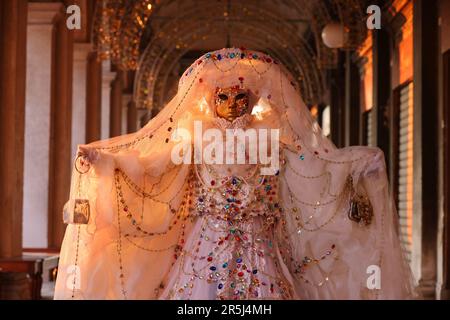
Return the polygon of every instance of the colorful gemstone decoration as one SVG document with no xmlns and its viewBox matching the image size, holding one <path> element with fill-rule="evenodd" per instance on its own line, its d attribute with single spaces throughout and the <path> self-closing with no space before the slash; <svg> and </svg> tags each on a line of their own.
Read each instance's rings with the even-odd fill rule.
<svg viewBox="0 0 450 320">
<path fill-rule="evenodd" d="M 299 160 L 304 160 L 305 158 L 303 154 L 301 154 L 299 158 L 301 159 Z"/>
<path fill-rule="evenodd" d="M 256 53 L 247 53 L 249 54 L 244 53 L 245 49 L 240 49 L 240 52 L 228 52 L 224 54 L 217 54 L 217 55 L 210 52 L 205 54 L 204 59 L 207 59 L 220 60 L 228 58 L 228 59 L 232 59 L 240 57 L 242 59 L 246 58 L 247 56 L 249 59 L 260 60 L 261 62 L 268 63 L 272 63 L 277 64 L 277 61 L 273 60 L 269 57 L 264 55 L 260 56 Z M 187 71 L 185 75 L 187 76 L 188 75 L 192 72 L 192 68 Z M 199 60 L 196 64 L 201 64 L 203 60 Z"/>
<path fill-rule="evenodd" d="M 244 254 L 242 249 L 235 250 L 234 248 L 250 249 L 256 260 L 263 259 L 268 259 L 273 256 L 274 243 L 270 232 L 258 234 L 256 239 L 241 223 L 250 223 L 257 216 L 261 218 L 263 225 L 268 227 L 277 221 L 276 216 L 283 210 L 278 194 L 280 188 L 278 176 L 256 176 L 254 180 L 258 182 L 252 185 L 251 193 L 248 192 L 248 184 L 239 176 L 235 176 L 231 173 L 225 177 L 217 177 L 211 176 L 207 181 L 206 185 L 199 182 L 194 175 L 189 177 L 186 192 L 187 196 L 183 201 L 188 207 L 191 214 L 201 216 L 206 215 L 210 221 L 209 227 L 203 226 L 197 241 L 192 242 L 198 244 L 192 251 L 193 256 L 192 265 L 193 273 L 188 281 L 179 285 L 184 287 L 183 298 L 188 298 L 197 278 L 213 285 L 220 299 L 245 299 L 259 297 L 270 289 L 279 296 L 284 296 L 286 288 L 276 273 L 274 278 L 267 278 L 260 265 L 251 258 L 246 258 L 244 264 Z M 213 246 L 203 254 L 199 254 L 199 250 L 206 240 Z M 299 270 L 303 263 L 302 259 L 294 262 L 295 270 Z M 331 251 L 328 247 L 319 259 L 331 256 Z M 203 260 L 206 268 L 196 269 L 198 260 Z M 215 232 L 219 231 L 224 232 L 215 236 L 205 231 L 207 230 Z M 228 250 L 227 245 L 233 250 L 223 255 L 224 250 Z M 232 56 L 223 53 L 222 60 Z M 179 257 L 183 256 L 181 252 L 176 252 Z"/>
</svg>

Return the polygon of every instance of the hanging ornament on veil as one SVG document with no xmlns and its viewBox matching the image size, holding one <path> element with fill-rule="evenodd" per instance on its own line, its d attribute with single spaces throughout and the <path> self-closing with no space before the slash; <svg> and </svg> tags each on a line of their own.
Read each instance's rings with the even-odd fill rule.
<svg viewBox="0 0 450 320">
<path fill-rule="evenodd" d="M 349 203 L 348 214 L 349 219 L 363 225 L 367 226 L 371 224 L 373 216 L 373 208 L 370 201 L 368 197 L 363 194 L 356 192 L 353 186 L 353 180 L 351 176 L 349 176 L 350 184 L 352 187 L 350 199 Z"/>
<path fill-rule="evenodd" d="M 69 224 L 88 224 L 90 216 L 90 203 L 88 199 L 82 198 L 81 193 L 81 184 L 82 176 L 88 172 L 91 168 L 91 164 L 88 156 L 81 152 L 79 152 L 75 161 L 74 165 L 75 169 L 78 173 L 78 181 L 77 185 L 76 198 L 70 200 L 65 203 L 63 210 L 63 219 L 64 223 Z"/>
</svg>

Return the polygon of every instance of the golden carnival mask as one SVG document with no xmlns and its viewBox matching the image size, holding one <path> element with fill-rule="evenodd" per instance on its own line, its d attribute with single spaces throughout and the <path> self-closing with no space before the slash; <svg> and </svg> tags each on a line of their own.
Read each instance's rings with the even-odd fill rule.
<svg viewBox="0 0 450 320">
<path fill-rule="evenodd" d="M 214 99 L 215 109 L 218 116 L 227 120 L 232 121 L 239 117 L 243 115 L 247 112 L 249 105 L 249 95 L 248 90 L 240 88 L 239 86 L 232 86 L 234 87 L 222 88 L 216 88 Z"/>
</svg>

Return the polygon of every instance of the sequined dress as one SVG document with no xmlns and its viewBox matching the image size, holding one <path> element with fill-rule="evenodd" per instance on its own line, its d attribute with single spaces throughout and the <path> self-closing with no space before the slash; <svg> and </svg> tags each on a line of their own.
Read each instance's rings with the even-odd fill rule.
<svg viewBox="0 0 450 320">
<path fill-rule="evenodd" d="M 249 182 L 243 177 L 231 175 L 218 181 L 212 179 L 207 182 L 202 178 L 193 179 L 192 185 L 190 213 L 193 218 L 190 227 L 191 231 L 179 258 L 172 268 L 165 292 L 161 295 L 162 299 L 237 299 L 293 299 L 292 288 L 283 271 L 283 266 L 278 257 L 277 247 L 274 240 L 274 231 L 279 218 L 281 208 L 278 201 L 277 176 L 255 177 Z"/>
<path fill-rule="evenodd" d="M 259 165 L 209 165 L 204 164 L 194 166 L 190 181 L 188 198 L 190 219 L 185 228 L 190 232 L 177 261 L 169 272 L 160 299 L 294 299 L 294 294 L 288 276 L 279 254 L 275 239 L 275 232 L 282 210 L 278 195 L 278 176 L 260 176 Z M 246 125 L 245 117 L 236 119 L 232 125 L 237 128 Z M 224 130 L 232 124 L 218 118 L 218 126 Z"/>
</svg>

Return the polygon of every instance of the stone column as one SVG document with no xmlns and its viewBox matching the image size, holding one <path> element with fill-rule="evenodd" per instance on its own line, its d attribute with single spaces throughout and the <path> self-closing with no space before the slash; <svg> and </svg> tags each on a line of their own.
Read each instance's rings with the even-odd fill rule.
<svg viewBox="0 0 450 320">
<path fill-rule="evenodd" d="M 25 95 L 26 73 L 26 48 L 27 0 L 18 0 L 14 1 L 0 1 L 0 151 L 0 165 L 0 258 L 7 258 L 22 255 L 22 217 L 23 195 L 23 165 L 24 149 Z"/>
<path fill-rule="evenodd" d="M 128 133 L 127 129 L 128 119 L 128 108 L 129 104 L 132 100 L 132 94 L 127 93 L 122 95 L 122 108 L 121 127 L 121 134 L 123 135 Z"/>
<path fill-rule="evenodd" d="M 390 147 L 389 144 L 389 131 L 385 124 L 386 120 L 386 114 L 389 114 L 391 90 L 390 75 L 391 70 L 390 63 L 391 41 L 389 33 L 386 30 L 382 29 L 373 31 L 373 44 L 372 49 L 373 55 L 373 108 L 371 111 L 372 115 L 372 128 L 373 132 L 372 141 L 372 145 L 379 147 L 384 153 L 388 160 Z M 386 164 L 389 170 L 390 163 L 388 161 Z"/>
<path fill-rule="evenodd" d="M 101 90 L 102 85 L 101 74 L 101 63 L 97 59 L 96 53 L 90 53 L 88 57 L 88 65 L 86 87 L 86 144 L 100 139 L 101 131 L 101 107 L 102 99 Z"/>
<path fill-rule="evenodd" d="M 89 54 L 92 50 L 92 45 L 88 43 L 74 43 L 73 66 L 73 81 L 72 118 L 71 151 L 72 165 L 75 158 L 78 144 L 86 144 L 86 124 L 87 108 L 86 104 L 87 96 L 87 78 L 88 60 Z"/>
<path fill-rule="evenodd" d="M 136 131 L 138 127 L 138 122 L 139 122 L 136 105 L 134 101 L 132 100 L 128 103 L 127 110 L 128 108 L 127 117 L 127 133 L 132 133 Z"/>
<path fill-rule="evenodd" d="M 415 0 L 413 4 L 413 20 L 414 72 L 413 78 L 414 86 L 413 92 L 414 106 L 414 147 L 413 154 L 414 158 L 413 165 L 414 169 L 413 208 L 412 270 L 419 281 L 419 286 L 425 298 L 434 299 L 436 295 L 437 267 L 437 238 L 436 234 L 438 229 L 438 179 L 439 175 L 438 156 L 438 137 L 436 128 L 438 123 L 438 108 L 429 106 L 438 106 L 438 100 L 438 27 L 437 2 L 433 1 Z"/>
<path fill-rule="evenodd" d="M 122 78 L 123 74 L 122 71 L 117 71 L 116 76 L 111 85 L 110 118 L 110 137 L 113 137 L 121 135 L 122 123 L 122 95 L 123 83 Z"/>
<path fill-rule="evenodd" d="M 110 137 L 110 127 L 111 105 L 111 88 L 112 82 L 115 78 L 116 74 L 115 72 L 111 72 L 111 65 L 109 61 L 104 61 L 102 64 L 102 76 L 101 111 L 101 139 L 106 139 Z"/>
<path fill-rule="evenodd" d="M 24 247 L 45 248 L 48 244 L 49 180 L 51 128 L 52 78 L 53 41 L 54 33 L 54 24 L 63 7 L 62 3 L 28 3 L 28 22 L 27 63 L 25 129 L 24 203 L 23 243 Z"/>
<path fill-rule="evenodd" d="M 48 247 L 58 249 L 61 245 L 64 236 L 65 226 L 63 222 L 62 215 L 63 206 L 69 197 L 71 172 L 71 146 L 72 100 L 73 60 L 73 32 L 67 28 L 64 10 L 59 13 L 57 21 L 54 28 L 54 58 L 52 62 L 52 97 L 50 155 L 50 169 L 48 198 L 49 204 L 48 229 Z"/>
</svg>

